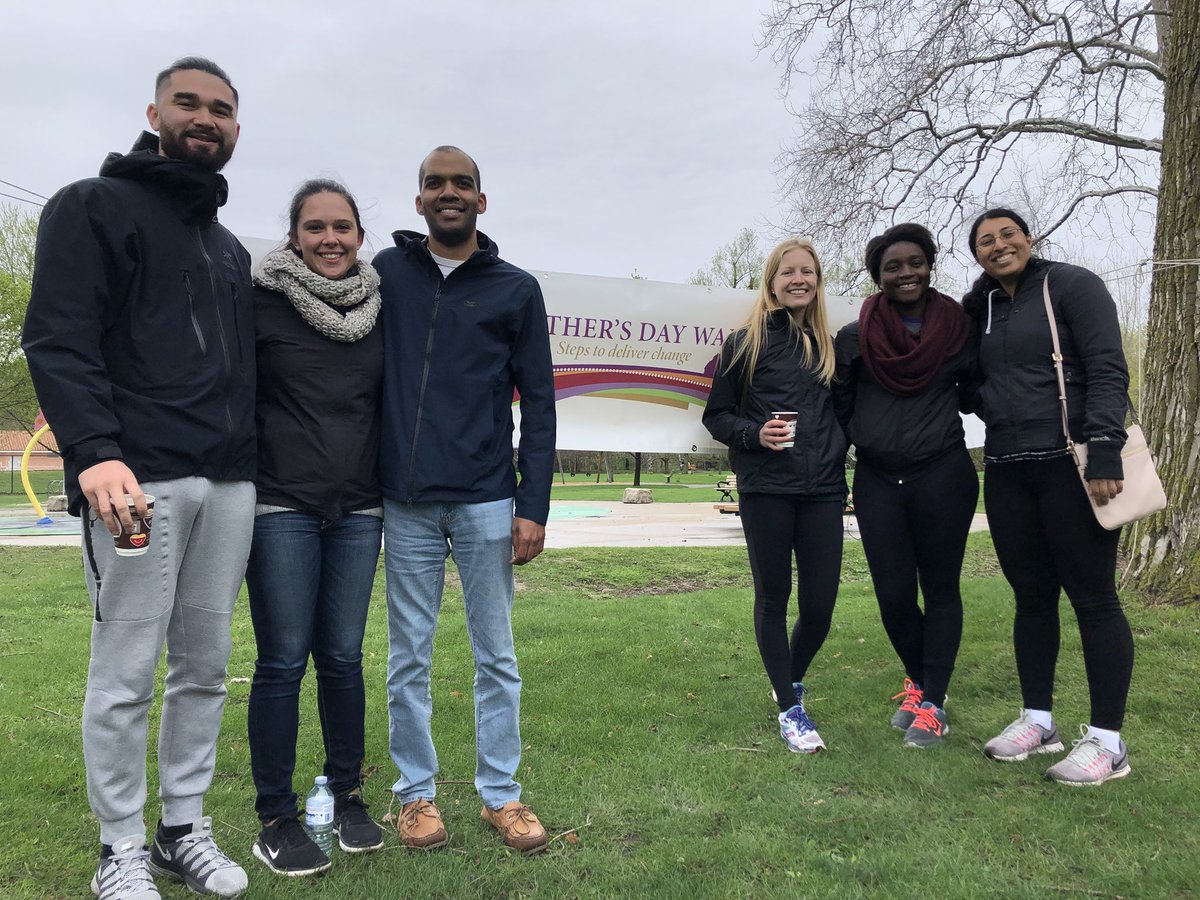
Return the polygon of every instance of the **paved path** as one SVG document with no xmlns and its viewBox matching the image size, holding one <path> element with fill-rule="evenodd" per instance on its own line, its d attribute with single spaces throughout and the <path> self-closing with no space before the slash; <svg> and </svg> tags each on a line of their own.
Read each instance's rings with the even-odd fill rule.
<svg viewBox="0 0 1200 900">
<path fill-rule="evenodd" d="M 736 515 L 718 513 L 711 503 L 671 503 L 627 504 L 611 501 L 552 501 L 546 544 L 550 548 L 589 547 L 710 546 L 744 545 L 740 520 Z M 53 525 L 39 527 L 31 507 L 13 507 L 0 513 L 0 545 L 17 546 L 80 545 L 79 520 L 62 513 L 52 513 Z M 858 539 L 857 523 L 852 515 L 846 518 L 846 537 Z M 976 514 L 971 531 L 986 531 L 986 520 L 982 514 Z"/>
<path fill-rule="evenodd" d="M 618 547 L 662 546 L 706 546 L 741 545 L 745 543 L 740 520 L 736 515 L 718 513 L 711 503 L 671 503 L 627 504 L 604 501 L 552 501 L 545 546 L 553 548 L 597 546 Z M 856 541 L 859 537 L 857 523 L 853 515 L 845 518 L 845 536 Z M 985 516 L 976 513 L 971 526 L 971 531 L 983 531 L 987 529 Z"/>
</svg>

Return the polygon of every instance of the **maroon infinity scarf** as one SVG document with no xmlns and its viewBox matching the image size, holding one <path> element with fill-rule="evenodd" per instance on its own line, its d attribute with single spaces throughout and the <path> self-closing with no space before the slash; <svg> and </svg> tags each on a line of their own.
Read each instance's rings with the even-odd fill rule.
<svg viewBox="0 0 1200 900">
<path fill-rule="evenodd" d="M 920 331 L 915 334 L 908 329 L 893 305 L 881 291 L 865 299 L 859 318 L 859 343 L 863 361 L 868 371 L 888 392 L 901 396 L 912 396 L 923 392 L 933 381 L 943 363 L 959 352 L 965 343 L 970 329 L 969 318 L 958 303 L 951 298 L 931 288 L 927 293 L 928 298 Z"/>
</svg>

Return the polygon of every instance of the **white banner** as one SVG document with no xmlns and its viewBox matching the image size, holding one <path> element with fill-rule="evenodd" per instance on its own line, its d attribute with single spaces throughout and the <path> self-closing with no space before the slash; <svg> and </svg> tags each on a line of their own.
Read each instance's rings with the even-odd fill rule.
<svg viewBox="0 0 1200 900">
<path fill-rule="evenodd" d="M 720 451 L 725 447 L 712 439 L 700 421 L 723 340 L 744 321 L 756 295 L 751 291 L 628 279 L 536 272 L 545 298 L 554 368 L 559 449 L 681 453 Z M 831 296 L 827 301 L 834 330 L 857 316 L 858 301 Z"/>
</svg>

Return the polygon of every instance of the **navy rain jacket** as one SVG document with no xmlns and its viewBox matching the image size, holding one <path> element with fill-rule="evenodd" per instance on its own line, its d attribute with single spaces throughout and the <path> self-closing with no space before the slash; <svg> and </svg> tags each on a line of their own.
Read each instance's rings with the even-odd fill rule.
<svg viewBox="0 0 1200 900">
<path fill-rule="evenodd" d="M 424 235 L 399 230 L 392 235 L 397 246 L 381 251 L 372 261 L 382 280 L 385 355 L 382 403 L 383 423 L 380 471 L 383 496 L 398 502 L 485 502 L 515 497 L 515 515 L 544 525 L 548 516 L 556 431 L 553 374 L 544 301 L 536 278 L 499 258 L 496 245 L 479 232 L 479 249 L 446 279 L 429 252 Z M 521 421 L 518 463 L 521 479 L 518 486 L 512 455 L 514 389 L 519 394 Z"/>
</svg>

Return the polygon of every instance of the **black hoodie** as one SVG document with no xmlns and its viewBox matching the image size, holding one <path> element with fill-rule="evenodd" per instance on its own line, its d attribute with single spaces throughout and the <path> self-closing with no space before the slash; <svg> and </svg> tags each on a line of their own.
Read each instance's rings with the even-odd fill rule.
<svg viewBox="0 0 1200 900">
<path fill-rule="evenodd" d="M 198 476 L 219 480 L 252 480 L 255 474 L 254 355 L 249 255 L 233 235 L 216 221 L 216 213 L 227 197 L 224 177 L 157 154 L 157 137 L 145 133 L 128 155 L 109 154 L 98 176 L 66 186 L 49 201 L 40 219 L 32 291 L 22 339 L 37 396 L 63 453 L 70 511 L 77 516 L 85 502 L 78 485 L 78 473 L 104 460 L 122 459 L 140 482 Z"/>
</svg>

